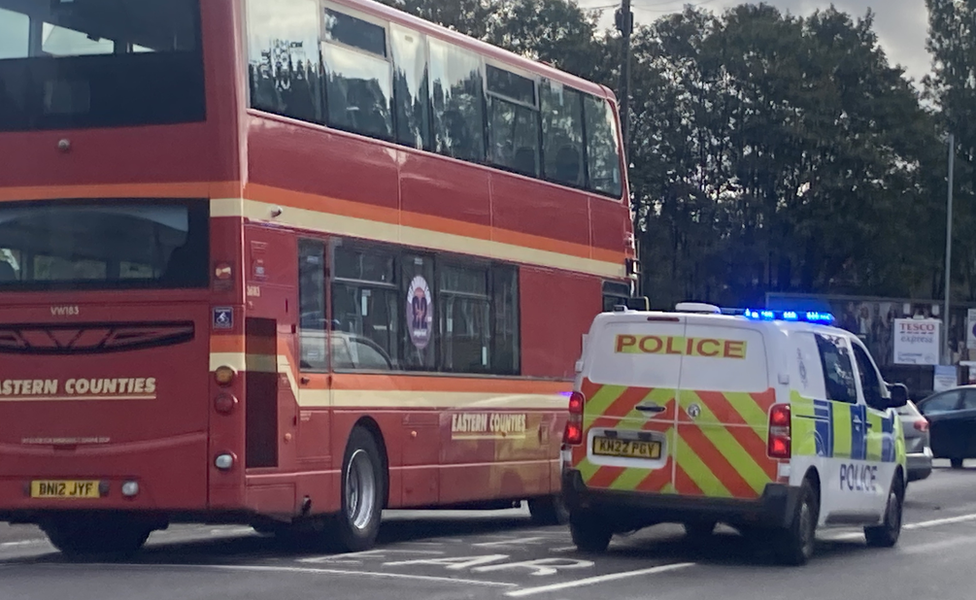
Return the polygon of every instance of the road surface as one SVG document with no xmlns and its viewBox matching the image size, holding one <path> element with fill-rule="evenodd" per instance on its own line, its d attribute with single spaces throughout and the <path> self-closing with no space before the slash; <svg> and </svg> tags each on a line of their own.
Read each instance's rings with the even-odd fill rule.
<svg viewBox="0 0 976 600">
<path fill-rule="evenodd" d="M 899 546 L 891 550 L 868 549 L 858 530 L 833 530 L 820 533 L 817 557 L 804 568 L 778 567 L 762 547 L 749 547 L 733 530 L 719 529 L 711 541 L 695 544 L 685 538 L 679 526 L 657 526 L 627 537 L 616 537 L 607 554 L 595 557 L 576 553 L 565 527 L 534 527 L 524 510 L 485 512 L 390 512 L 382 530 L 379 548 L 359 554 L 330 555 L 289 547 L 244 527 L 175 526 L 153 534 L 144 552 L 125 563 L 73 563 L 61 558 L 34 527 L 0 525 L 0 599 L 39 600 L 438 600 L 527 598 L 545 600 L 589 600 L 593 598 L 676 600 L 775 600 L 820 600 L 838 598 L 862 600 L 971 600 L 976 592 L 976 463 L 961 472 L 939 467 L 928 480 L 911 484 L 906 501 L 905 526 Z"/>
</svg>

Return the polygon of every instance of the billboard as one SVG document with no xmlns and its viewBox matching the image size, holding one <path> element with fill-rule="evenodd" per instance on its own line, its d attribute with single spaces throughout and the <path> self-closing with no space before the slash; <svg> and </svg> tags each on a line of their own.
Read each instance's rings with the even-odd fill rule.
<svg viewBox="0 0 976 600">
<path fill-rule="evenodd" d="M 939 365 L 941 332 L 941 321 L 934 319 L 894 319 L 893 341 L 894 365 L 919 365 L 932 366 Z"/>
</svg>

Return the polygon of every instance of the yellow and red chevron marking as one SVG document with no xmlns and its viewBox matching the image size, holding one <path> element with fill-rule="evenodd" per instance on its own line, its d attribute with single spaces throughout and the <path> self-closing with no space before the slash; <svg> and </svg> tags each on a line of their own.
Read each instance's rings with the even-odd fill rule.
<svg viewBox="0 0 976 600">
<path fill-rule="evenodd" d="M 760 393 L 712 392 L 688 390 L 681 391 L 593 384 L 586 379 L 581 388 L 587 399 L 584 422 L 586 432 L 592 427 L 656 431 L 664 434 L 669 455 L 666 464 L 656 469 L 615 467 L 594 464 L 587 455 L 587 446 L 573 447 L 573 466 L 579 470 L 586 485 L 592 488 L 669 493 L 696 496 L 749 499 L 759 498 L 767 484 L 777 479 L 777 461 L 768 458 L 766 443 L 768 410 L 775 402 L 775 390 Z M 644 401 L 653 401 L 666 410 L 649 419 L 634 408 Z M 692 405 L 697 405 L 696 417 L 692 418 L 688 411 Z"/>
</svg>

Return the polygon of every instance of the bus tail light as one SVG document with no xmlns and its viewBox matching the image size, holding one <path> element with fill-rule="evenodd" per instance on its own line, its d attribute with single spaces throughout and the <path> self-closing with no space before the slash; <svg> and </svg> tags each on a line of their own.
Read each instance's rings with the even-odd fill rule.
<svg viewBox="0 0 976 600">
<path fill-rule="evenodd" d="M 565 427 L 563 439 L 564 444 L 576 446 L 582 444 L 583 440 L 583 411 L 585 403 L 585 398 L 581 392 L 572 392 L 569 403 L 569 418 Z"/>
<path fill-rule="evenodd" d="M 233 381 L 236 375 L 235 371 L 232 367 L 226 366 L 222 366 L 215 369 L 214 376 L 217 383 L 222 386 L 229 386 Z"/>
<path fill-rule="evenodd" d="M 237 406 L 238 402 L 237 398 L 230 394 L 224 394 L 222 393 L 215 397 L 214 402 L 214 407 L 217 412 L 224 415 L 231 414 Z"/>
<path fill-rule="evenodd" d="M 768 453 L 770 457 L 780 459 L 787 459 L 791 458 L 791 410 L 789 404 L 777 404 L 772 407 L 769 417 L 768 448 Z"/>
</svg>

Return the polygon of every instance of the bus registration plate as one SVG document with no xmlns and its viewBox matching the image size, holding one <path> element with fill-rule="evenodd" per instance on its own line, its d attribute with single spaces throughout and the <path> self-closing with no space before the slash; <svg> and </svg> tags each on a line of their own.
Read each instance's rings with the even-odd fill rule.
<svg viewBox="0 0 976 600">
<path fill-rule="evenodd" d="M 654 460 L 661 458 L 661 443 L 657 441 L 643 441 L 601 437 L 593 437 L 593 455 L 605 456 L 646 459 Z"/>
<path fill-rule="evenodd" d="M 31 481 L 31 498 L 66 498 L 70 499 L 81 498 L 100 498 L 99 481 L 60 481 L 40 480 L 42 481 Z"/>
</svg>

